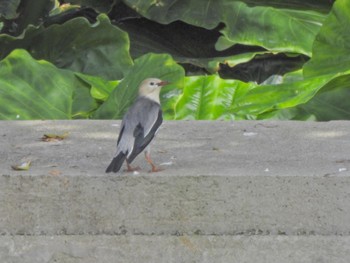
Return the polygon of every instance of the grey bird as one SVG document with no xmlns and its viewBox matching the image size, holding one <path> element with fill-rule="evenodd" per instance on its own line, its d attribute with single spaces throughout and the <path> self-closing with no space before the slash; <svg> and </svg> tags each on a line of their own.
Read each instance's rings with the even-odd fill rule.
<svg viewBox="0 0 350 263">
<path fill-rule="evenodd" d="M 149 78 L 142 82 L 139 87 L 139 96 L 124 116 L 121 125 L 119 136 L 117 142 L 117 151 L 115 156 L 106 170 L 106 173 L 113 172 L 118 172 L 125 160 L 127 165 L 127 171 L 134 171 L 139 169 L 139 167 L 133 168 L 130 164 L 146 147 L 145 154 L 145 158 L 152 168 L 152 173 L 162 170 L 156 166 L 151 159 L 149 147 L 147 147 L 154 137 L 163 121 L 159 97 L 160 89 L 165 85 L 169 84 L 169 82 L 154 78 Z"/>
</svg>

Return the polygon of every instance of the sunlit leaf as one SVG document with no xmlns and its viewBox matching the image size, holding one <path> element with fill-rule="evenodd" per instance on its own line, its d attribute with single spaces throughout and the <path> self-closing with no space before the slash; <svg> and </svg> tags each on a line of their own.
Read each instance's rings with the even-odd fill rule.
<svg viewBox="0 0 350 263">
<path fill-rule="evenodd" d="M 306 78 L 314 78 L 328 74 L 334 74 L 335 78 L 324 87 L 320 91 L 315 97 L 306 104 L 299 107 L 302 111 L 310 112 L 316 116 L 317 120 L 326 121 L 340 119 L 350 119 L 350 103 L 347 102 L 350 100 L 350 78 L 349 74 L 350 68 L 350 36 L 349 32 L 350 24 L 350 2 L 345 0 L 336 1 L 330 14 L 321 29 L 315 40 L 313 48 L 313 55 L 310 61 L 304 67 L 303 71 Z"/>
<path fill-rule="evenodd" d="M 340 0 L 336 1 L 332 10 L 316 38 L 314 43 L 312 59 L 304 66 L 304 77 L 312 77 L 327 74 L 334 73 L 334 74 L 346 71 L 350 69 L 350 30 L 349 32 L 350 24 L 350 1 L 346 0 Z"/>
<path fill-rule="evenodd" d="M 10 167 L 14 170 L 19 171 L 24 171 L 29 170 L 29 169 L 31 165 L 31 161 L 28 161 L 24 162 L 18 165 L 13 165 Z"/>
<path fill-rule="evenodd" d="M 23 120 L 32 119 L 68 119 L 82 117 L 87 117 L 89 113 L 97 107 L 96 103 L 90 95 L 89 87 L 83 82 L 78 79 L 72 72 L 59 69 L 50 63 L 45 61 L 35 61 L 25 50 L 15 50 L 6 58 L 0 62 L 0 119 L 19 119 Z"/>
<path fill-rule="evenodd" d="M 349 89 L 344 90 L 350 79 L 347 72 L 342 77 L 331 74 L 308 79 L 300 79 L 300 71 L 294 73 L 282 80 L 281 84 L 258 85 L 253 83 L 246 83 L 235 80 L 225 80 L 221 79 L 217 76 L 208 76 L 186 77 L 182 91 L 175 106 L 175 114 L 172 118 L 179 119 L 263 119 L 269 118 L 280 119 L 314 119 L 325 120 L 330 118 L 331 113 L 320 118 L 322 106 L 324 111 L 330 108 L 327 102 L 335 99 L 332 93 L 324 96 L 326 99 L 317 109 L 312 101 L 320 96 L 329 92 L 329 87 L 332 87 L 331 93 L 337 90 L 341 90 L 343 95 L 349 96 Z M 333 119 L 337 115 L 339 118 L 350 119 L 350 105 L 345 101 L 334 108 L 339 110 L 333 112 Z M 289 82 L 294 77 L 295 81 Z"/>
<path fill-rule="evenodd" d="M 218 50 L 222 50 L 236 44 L 255 45 L 261 46 L 271 51 L 280 52 L 292 52 L 304 54 L 310 56 L 313 42 L 315 37 L 319 30 L 326 15 L 312 11 L 308 11 L 281 9 L 260 6 L 256 7 L 249 7 L 244 3 L 237 1 L 226 1 L 224 7 L 224 13 L 226 13 L 225 27 L 221 32 L 225 35 L 219 39 L 216 46 Z"/>
<path fill-rule="evenodd" d="M 175 119 L 220 119 L 233 119 L 235 118 L 231 110 L 236 98 L 247 92 L 255 84 L 250 84 L 235 80 L 224 80 L 217 76 L 209 76 L 187 77 L 185 79 L 183 92 L 176 104 L 175 109 Z"/>
</svg>

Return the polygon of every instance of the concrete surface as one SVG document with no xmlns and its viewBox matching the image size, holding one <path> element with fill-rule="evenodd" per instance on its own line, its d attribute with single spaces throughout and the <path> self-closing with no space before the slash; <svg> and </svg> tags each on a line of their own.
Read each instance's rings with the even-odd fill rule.
<svg viewBox="0 0 350 263">
<path fill-rule="evenodd" d="M 349 263 L 349 257 L 350 237 L 288 236 L 127 236 L 93 236 L 89 236 L 26 236 L 10 236 L 0 237 L 0 255 L 2 263 L 55 263 L 59 262 L 66 263 L 118 263 L 133 262 L 152 263 L 156 262 L 177 263 L 199 262 L 204 263 L 228 263 L 232 262 L 243 263 L 257 263 L 261 262 L 272 263 Z"/>
<path fill-rule="evenodd" d="M 0 129 L 0 262 L 350 262 L 350 122 L 275 122 L 255 121 L 233 122 L 208 121 L 188 122 L 184 121 L 164 123 L 152 147 L 153 159 L 164 167 L 164 171 L 154 174 L 147 173 L 149 169 L 141 154 L 134 163 L 144 169 L 138 174 L 105 174 L 104 170 L 113 157 L 120 121 L 21 121 L 11 122 L 1 121 Z M 61 134 L 65 132 L 71 133 L 65 140 L 56 142 L 44 142 L 39 139 L 46 133 Z M 10 166 L 28 160 L 33 161 L 29 171 L 13 171 Z M 199 248 L 196 252 L 184 250 L 182 245 Z M 107 255 L 96 261 L 92 260 L 103 253 Z M 107 260 L 116 256 L 120 257 L 119 261 Z M 134 246 L 140 249 L 133 257 Z"/>
</svg>

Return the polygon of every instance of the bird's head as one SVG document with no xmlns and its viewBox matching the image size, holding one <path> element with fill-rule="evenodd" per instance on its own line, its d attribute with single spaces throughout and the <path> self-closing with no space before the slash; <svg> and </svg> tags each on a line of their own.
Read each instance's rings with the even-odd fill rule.
<svg viewBox="0 0 350 263">
<path fill-rule="evenodd" d="M 160 89 L 164 86 L 168 84 L 169 84 L 169 82 L 160 80 L 161 79 L 153 78 L 148 78 L 141 82 L 139 89 L 139 95 L 142 96 L 146 97 L 159 103 L 159 97 Z"/>
</svg>

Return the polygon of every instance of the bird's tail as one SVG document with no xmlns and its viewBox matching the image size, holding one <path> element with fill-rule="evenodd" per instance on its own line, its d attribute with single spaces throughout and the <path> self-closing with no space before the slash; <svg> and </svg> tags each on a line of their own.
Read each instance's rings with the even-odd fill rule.
<svg viewBox="0 0 350 263">
<path fill-rule="evenodd" d="M 125 154 L 122 152 L 120 152 L 116 157 L 115 156 L 108 167 L 107 166 L 106 173 L 115 172 L 115 173 L 119 171 L 123 163 L 126 158 L 126 154 Z"/>
</svg>

